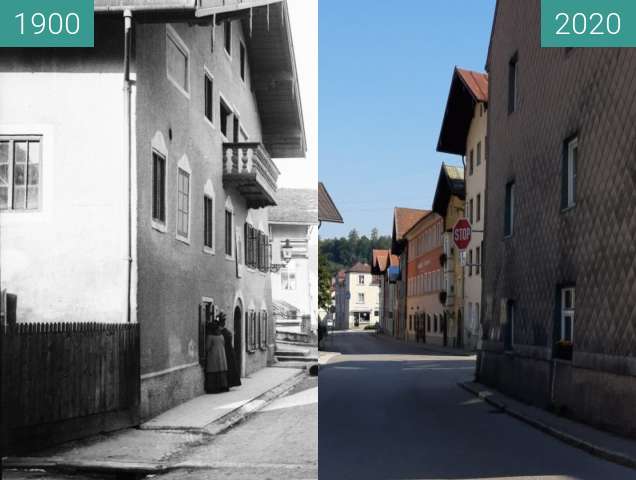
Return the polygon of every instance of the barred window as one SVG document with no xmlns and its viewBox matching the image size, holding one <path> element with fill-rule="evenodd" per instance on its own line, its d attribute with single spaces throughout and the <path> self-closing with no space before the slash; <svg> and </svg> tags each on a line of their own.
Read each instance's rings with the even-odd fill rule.
<svg viewBox="0 0 636 480">
<path fill-rule="evenodd" d="M 263 310 L 261 313 L 260 324 L 261 322 L 260 333 L 261 333 L 260 338 L 260 342 L 259 346 L 263 350 L 267 348 L 268 326 L 268 314 L 266 310 Z"/>
</svg>

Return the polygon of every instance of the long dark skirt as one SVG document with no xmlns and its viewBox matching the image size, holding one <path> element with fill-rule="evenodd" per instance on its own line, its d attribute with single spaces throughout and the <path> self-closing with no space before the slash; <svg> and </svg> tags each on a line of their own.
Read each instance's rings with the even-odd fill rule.
<svg viewBox="0 0 636 480">
<path fill-rule="evenodd" d="M 214 372 L 205 374 L 205 389 L 206 393 L 219 393 L 228 391 L 229 389 L 227 371 L 221 372 Z"/>
<path fill-rule="evenodd" d="M 228 378 L 228 382 L 230 387 L 240 386 L 241 384 L 239 367 L 238 367 L 234 350 L 232 346 L 228 347 L 226 344 L 226 357 L 228 368 L 227 376 Z"/>
</svg>

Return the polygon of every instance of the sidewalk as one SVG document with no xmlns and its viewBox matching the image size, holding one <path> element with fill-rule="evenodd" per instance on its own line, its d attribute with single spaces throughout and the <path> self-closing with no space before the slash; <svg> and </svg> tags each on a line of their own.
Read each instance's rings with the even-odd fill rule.
<svg viewBox="0 0 636 480">
<path fill-rule="evenodd" d="M 458 383 L 460 387 L 477 396 L 497 408 L 522 421 L 573 446 L 584 450 L 603 459 L 629 467 L 636 468 L 636 441 L 621 437 L 599 430 L 587 425 L 553 414 L 546 410 L 517 401 L 490 388 L 475 382 Z"/>
<path fill-rule="evenodd" d="M 3 461 L 4 469 L 37 469 L 83 471 L 95 473 L 127 473 L 150 474 L 164 472 L 173 468 L 182 454 L 193 447 L 210 441 L 212 436 L 221 433 L 288 391 L 303 378 L 304 370 L 287 368 L 270 367 L 261 370 L 242 380 L 243 385 L 223 394 L 202 395 L 176 407 L 141 425 L 140 429 L 128 429 L 110 434 L 99 435 L 38 452 L 29 457 L 9 458 Z"/>
<path fill-rule="evenodd" d="M 456 356 L 464 356 L 468 357 L 477 355 L 475 351 L 436 345 L 428 343 L 414 342 L 409 342 L 381 333 L 376 337 L 381 340 L 411 348 L 414 350 L 418 349 L 424 351 L 433 352 L 437 354 Z"/>
</svg>

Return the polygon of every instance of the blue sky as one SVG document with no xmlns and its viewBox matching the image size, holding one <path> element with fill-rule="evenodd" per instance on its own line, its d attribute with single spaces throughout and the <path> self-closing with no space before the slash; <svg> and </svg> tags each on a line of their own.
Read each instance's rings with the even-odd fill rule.
<svg viewBox="0 0 636 480">
<path fill-rule="evenodd" d="M 319 231 L 322 238 L 345 236 L 353 228 L 366 235 L 376 226 L 381 233 L 390 235 L 393 207 L 430 208 L 441 162 L 461 164 L 461 157 L 437 153 L 436 147 L 454 66 L 483 71 L 485 65 L 495 0 L 403 0 L 398 2 L 385 0 L 319 0 L 319 177 L 326 185 L 345 220 L 345 225 L 324 224 Z"/>
</svg>

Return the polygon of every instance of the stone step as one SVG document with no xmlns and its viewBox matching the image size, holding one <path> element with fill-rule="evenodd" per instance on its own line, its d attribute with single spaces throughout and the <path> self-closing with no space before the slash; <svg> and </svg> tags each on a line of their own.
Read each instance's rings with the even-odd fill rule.
<svg viewBox="0 0 636 480">
<path fill-rule="evenodd" d="M 279 362 L 300 362 L 304 363 L 313 362 L 317 362 L 319 358 L 312 356 L 302 356 L 304 357 L 291 356 L 287 357 L 287 356 L 278 356 L 276 357 Z"/>
</svg>

